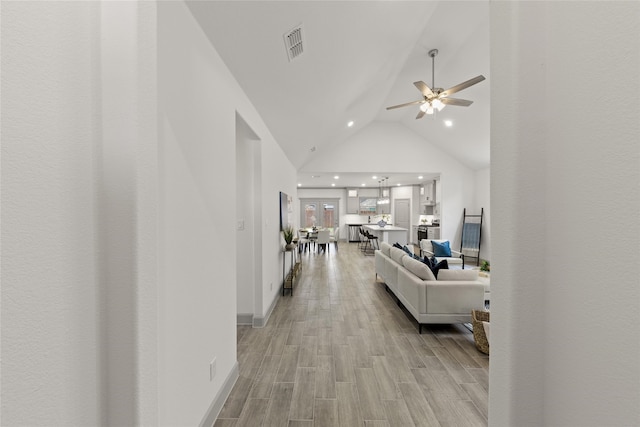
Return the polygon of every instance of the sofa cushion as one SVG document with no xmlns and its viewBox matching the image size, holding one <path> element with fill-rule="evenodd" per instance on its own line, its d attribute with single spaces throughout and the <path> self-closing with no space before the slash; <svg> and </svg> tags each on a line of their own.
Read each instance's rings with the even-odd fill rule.
<svg viewBox="0 0 640 427">
<path fill-rule="evenodd" d="M 396 248 L 391 248 L 390 251 L 390 255 L 392 259 L 393 260 L 397 263 L 403 266 L 402 262 L 402 258 L 406 256 L 406 252 L 404 250 Z"/>
<path fill-rule="evenodd" d="M 427 265 L 420 261 L 416 260 L 411 257 L 405 256 L 402 260 L 403 266 L 413 274 L 423 280 L 436 280 L 435 276 L 431 270 Z"/>
<path fill-rule="evenodd" d="M 392 246 L 389 244 L 385 242 L 381 242 L 380 245 L 380 249 L 384 255 L 389 256 L 390 256 L 390 250 Z"/>
<path fill-rule="evenodd" d="M 432 239 L 431 243 L 433 247 L 433 251 L 435 256 L 438 257 L 451 257 L 451 251 L 449 241 L 443 241 L 441 242 L 433 240 Z"/>
<path fill-rule="evenodd" d="M 478 270 L 468 270 L 470 269 L 462 270 L 457 269 L 455 270 L 441 270 L 438 275 L 438 281 L 476 281 L 478 277 Z"/>
</svg>

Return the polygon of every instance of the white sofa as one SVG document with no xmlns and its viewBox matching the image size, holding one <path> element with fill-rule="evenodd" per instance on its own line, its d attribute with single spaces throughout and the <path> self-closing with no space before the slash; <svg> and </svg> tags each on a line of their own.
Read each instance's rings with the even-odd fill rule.
<svg viewBox="0 0 640 427">
<path fill-rule="evenodd" d="M 451 257 L 436 257 L 437 263 L 443 260 L 447 260 L 449 267 L 454 266 L 461 266 L 464 270 L 464 257 L 462 253 L 458 251 L 451 249 Z M 434 251 L 432 243 L 432 239 L 422 239 L 420 242 L 420 249 L 423 256 L 427 256 L 430 258 L 434 256 Z M 437 242 L 445 242 L 448 240 L 440 240 L 434 239 Z"/>
<path fill-rule="evenodd" d="M 375 251 L 375 263 L 376 277 L 380 277 L 389 289 L 418 322 L 420 333 L 424 324 L 443 323 L 470 323 L 472 309 L 484 310 L 484 285 L 477 280 L 478 270 L 440 270 L 437 280 L 427 265 L 409 255 L 403 250 L 382 242 L 380 249 Z"/>
</svg>

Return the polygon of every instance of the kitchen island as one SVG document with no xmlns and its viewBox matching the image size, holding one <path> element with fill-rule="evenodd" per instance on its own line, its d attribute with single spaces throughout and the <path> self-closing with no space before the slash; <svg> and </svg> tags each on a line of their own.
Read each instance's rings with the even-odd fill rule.
<svg viewBox="0 0 640 427">
<path fill-rule="evenodd" d="M 384 227 L 380 227 L 379 225 L 368 224 L 362 226 L 374 235 L 378 237 L 378 242 L 384 242 L 388 243 L 392 245 L 397 242 L 403 246 L 407 244 L 408 240 L 408 229 L 400 227 L 388 225 Z"/>
</svg>

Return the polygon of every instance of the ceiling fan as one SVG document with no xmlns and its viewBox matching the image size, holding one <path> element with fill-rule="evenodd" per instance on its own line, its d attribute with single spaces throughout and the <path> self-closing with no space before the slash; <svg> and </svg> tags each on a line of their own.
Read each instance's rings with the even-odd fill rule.
<svg viewBox="0 0 640 427">
<path fill-rule="evenodd" d="M 473 101 L 448 97 L 453 94 L 485 80 L 484 76 L 480 75 L 450 88 L 445 90 L 441 88 L 436 88 L 434 83 L 435 57 L 438 53 L 438 49 L 432 49 L 427 53 L 432 59 L 432 85 L 430 89 L 422 80 L 413 83 L 423 95 L 423 99 L 415 101 L 392 106 L 385 108 L 389 110 L 412 105 L 420 105 L 420 110 L 415 119 L 420 119 L 426 114 L 433 114 L 435 110 L 440 111 L 446 105 L 467 106 L 471 105 Z"/>
</svg>

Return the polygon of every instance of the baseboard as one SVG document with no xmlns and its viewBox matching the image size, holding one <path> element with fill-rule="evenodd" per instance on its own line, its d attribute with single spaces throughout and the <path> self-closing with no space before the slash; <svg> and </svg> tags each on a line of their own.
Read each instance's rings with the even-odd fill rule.
<svg viewBox="0 0 640 427">
<path fill-rule="evenodd" d="M 220 412 L 239 376 L 239 370 L 237 362 L 236 362 L 210 406 L 202 421 L 199 425 L 201 427 L 209 427 L 213 426 Z"/>
<path fill-rule="evenodd" d="M 269 318 L 273 311 L 280 297 L 280 293 L 276 293 L 274 298 L 265 316 L 263 317 L 254 316 L 253 319 L 253 327 L 258 328 L 264 327 L 267 323 Z"/>
<path fill-rule="evenodd" d="M 252 325 L 253 323 L 253 314 L 251 313 L 238 313 L 237 316 L 237 325 Z"/>
</svg>

